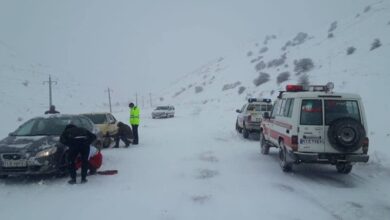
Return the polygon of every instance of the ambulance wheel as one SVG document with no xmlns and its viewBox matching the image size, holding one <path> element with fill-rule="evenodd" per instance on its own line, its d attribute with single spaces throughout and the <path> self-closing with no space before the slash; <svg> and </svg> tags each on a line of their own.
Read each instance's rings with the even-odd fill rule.
<svg viewBox="0 0 390 220">
<path fill-rule="evenodd" d="M 286 149 L 284 145 L 283 141 L 280 142 L 279 153 L 279 160 L 280 166 L 284 173 L 285 172 L 291 172 L 292 170 L 292 163 L 287 162 L 287 154 Z"/>
<path fill-rule="evenodd" d="M 261 154 L 266 155 L 270 154 L 269 153 L 270 148 L 268 144 L 266 142 L 263 132 L 261 132 L 260 135 L 260 142 Z"/>
<path fill-rule="evenodd" d="M 349 174 L 351 172 L 353 165 L 350 163 L 337 163 L 336 166 L 337 171 L 340 173 L 345 174 Z"/>
</svg>

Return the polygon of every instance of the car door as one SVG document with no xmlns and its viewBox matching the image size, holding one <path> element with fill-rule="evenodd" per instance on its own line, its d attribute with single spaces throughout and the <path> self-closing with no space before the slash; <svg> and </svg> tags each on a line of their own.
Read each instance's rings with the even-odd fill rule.
<svg viewBox="0 0 390 220">
<path fill-rule="evenodd" d="M 240 111 L 240 112 L 237 117 L 238 124 L 240 128 L 243 128 L 244 118 L 245 117 L 247 104 L 244 104 Z"/>
<path fill-rule="evenodd" d="M 267 140 L 273 143 L 274 145 L 278 146 L 278 142 L 277 138 L 279 137 L 275 131 L 274 132 L 275 127 L 274 125 L 274 121 L 277 120 L 277 115 L 279 114 L 281 103 L 282 100 L 278 99 L 275 103 L 273 107 L 271 113 L 270 118 L 269 120 L 265 120 L 263 124 L 264 133 L 265 135 Z"/>
<path fill-rule="evenodd" d="M 325 134 L 329 134 L 328 133 L 329 129 L 329 128 L 333 121 L 343 118 L 352 118 L 359 122 L 363 124 L 361 118 L 361 109 L 360 109 L 358 100 L 348 99 L 349 100 L 341 99 L 324 99 L 325 130 L 324 129 Z M 325 151 L 328 152 L 338 153 L 339 151 L 337 150 L 331 145 L 327 135 L 325 136 Z"/>
<path fill-rule="evenodd" d="M 110 135 L 112 135 L 116 134 L 118 129 L 117 126 L 117 121 L 113 115 L 111 114 L 107 114 L 108 126 L 108 131 Z"/>
<path fill-rule="evenodd" d="M 321 99 L 302 99 L 301 103 L 298 139 L 299 147 L 299 151 L 308 152 L 324 152 L 325 148 L 325 131 L 324 127 L 323 100 Z"/>
</svg>

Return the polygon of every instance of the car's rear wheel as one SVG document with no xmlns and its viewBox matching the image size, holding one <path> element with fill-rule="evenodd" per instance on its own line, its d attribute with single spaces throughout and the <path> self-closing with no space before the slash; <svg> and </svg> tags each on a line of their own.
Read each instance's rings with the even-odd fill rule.
<svg viewBox="0 0 390 220">
<path fill-rule="evenodd" d="M 101 143 L 101 144 L 103 148 L 107 148 L 111 145 L 112 139 L 111 141 L 111 137 L 107 137 L 107 136 L 103 138 L 103 143 Z"/>
<path fill-rule="evenodd" d="M 337 171 L 340 173 L 345 174 L 349 174 L 351 172 L 353 165 L 350 163 L 337 163 L 336 166 Z"/>
<path fill-rule="evenodd" d="M 279 153 L 279 160 L 280 166 L 284 172 L 288 172 L 292 171 L 292 168 L 293 164 L 289 162 L 287 162 L 287 154 L 286 149 L 284 145 L 283 141 L 280 142 Z"/>
<path fill-rule="evenodd" d="M 243 126 L 242 132 L 243 136 L 245 139 L 249 138 L 249 132 L 246 128 L 245 123 Z"/>
<path fill-rule="evenodd" d="M 267 155 L 268 153 L 269 155 L 269 150 L 270 148 L 265 139 L 263 132 L 260 132 L 260 142 L 261 154 Z"/>
<path fill-rule="evenodd" d="M 236 122 L 236 129 L 240 134 L 242 131 L 243 130 L 239 127 L 238 120 Z"/>
</svg>

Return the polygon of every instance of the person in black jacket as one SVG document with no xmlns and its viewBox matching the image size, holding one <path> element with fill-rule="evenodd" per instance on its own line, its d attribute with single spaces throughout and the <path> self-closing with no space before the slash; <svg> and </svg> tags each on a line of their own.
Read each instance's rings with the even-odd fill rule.
<svg viewBox="0 0 390 220">
<path fill-rule="evenodd" d="M 121 122 L 118 122 L 117 127 L 118 127 L 118 131 L 116 135 L 115 136 L 115 140 L 116 144 L 115 144 L 114 148 L 119 148 L 119 146 L 120 138 L 125 144 L 127 148 L 133 140 L 133 136 L 131 128 L 127 125 Z"/>
<path fill-rule="evenodd" d="M 88 160 L 90 148 L 91 143 L 96 139 L 96 135 L 84 128 L 78 127 L 72 124 L 68 124 L 65 128 L 63 132 L 60 137 L 60 142 L 65 145 L 69 147 L 69 154 L 68 158 L 69 164 L 69 169 L 71 180 L 67 183 L 72 184 L 76 184 L 76 157 L 80 154 L 81 159 L 82 163 L 81 178 L 81 183 L 86 183 L 88 179 L 86 179 L 88 168 Z"/>
</svg>

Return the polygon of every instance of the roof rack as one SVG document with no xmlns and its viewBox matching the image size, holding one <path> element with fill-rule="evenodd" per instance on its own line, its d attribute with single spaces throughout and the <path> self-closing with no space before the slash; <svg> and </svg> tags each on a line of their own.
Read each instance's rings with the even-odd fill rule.
<svg viewBox="0 0 390 220">
<path fill-rule="evenodd" d="M 272 100 L 270 99 L 262 98 L 264 99 L 250 98 L 248 100 L 249 103 L 256 102 L 262 102 L 271 103 Z"/>
</svg>

